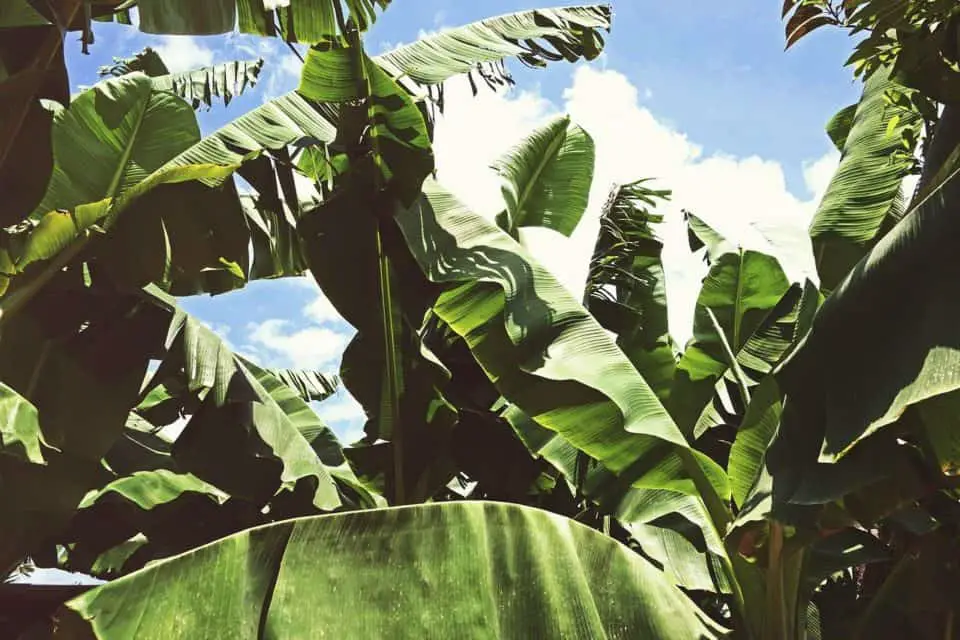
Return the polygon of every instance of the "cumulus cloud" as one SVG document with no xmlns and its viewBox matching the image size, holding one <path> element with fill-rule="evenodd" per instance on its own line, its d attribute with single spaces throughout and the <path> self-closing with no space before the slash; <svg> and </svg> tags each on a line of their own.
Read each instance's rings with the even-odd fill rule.
<svg viewBox="0 0 960 640">
<path fill-rule="evenodd" d="M 171 72 L 177 72 L 186 71 L 200 67 L 212 65 L 214 60 L 214 52 L 209 48 L 203 45 L 197 38 L 186 36 L 164 36 L 154 48 L 159 54 Z"/>
<path fill-rule="evenodd" d="M 321 325 L 336 325 L 346 323 L 336 309 L 326 296 L 318 290 L 316 298 L 305 307 L 304 312 L 307 317 L 314 322 Z"/>
<path fill-rule="evenodd" d="M 276 360 L 276 366 L 282 366 L 323 371 L 334 370 L 339 366 L 340 357 L 349 340 L 348 334 L 325 327 L 311 327 L 291 329 L 291 323 L 285 320 L 271 319 L 262 323 L 251 326 L 250 339 L 255 346 L 267 351 L 272 360 Z"/>
<path fill-rule="evenodd" d="M 485 92 L 473 99 L 465 82 L 448 87 L 446 112 L 437 125 L 438 178 L 476 211 L 489 216 L 503 208 L 498 179 L 488 165 L 534 128 L 556 114 L 566 112 L 590 133 L 597 146 L 597 162 L 589 209 L 577 231 L 568 239 L 547 230 L 523 231 L 524 244 L 579 298 L 582 294 L 588 266 L 599 225 L 600 208 L 613 184 L 654 177 L 654 186 L 673 190 L 673 200 L 662 209 L 667 221 L 659 229 L 666 245 L 664 257 L 671 308 L 671 329 L 682 343 L 691 335 L 693 307 L 704 272 L 702 261 L 688 251 L 680 209 L 690 209 L 739 245 L 777 254 L 791 278 L 798 280 L 814 275 L 812 256 L 806 234 L 810 218 L 839 158 L 834 151 L 803 166 L 809 197 L 798 198 L 787 189 L 784 171 L 779 162 L 754 156 L 738 157 L 726 154 L 704 155 L 703 148 L 640 104 L 640 91 L 620 72 L 578 66 L 560 105 L 555 105 L 535 91 L 500 93 Z"/>
</svg>

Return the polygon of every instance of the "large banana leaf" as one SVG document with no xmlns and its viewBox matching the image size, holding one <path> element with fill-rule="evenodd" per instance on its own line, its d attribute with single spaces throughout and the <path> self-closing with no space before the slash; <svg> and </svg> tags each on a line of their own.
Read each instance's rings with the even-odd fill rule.
<svg viewBox="0 0 960 640">
<path fill-rule="evenodd" d="M 731 592 L 729 562 L 721 536 L 702 500 L 697 496 L 666 490 L 635 488 L 603 467 L 588 460 L 571 444 L 555 433 L 540 426 L 514 406 L 505 411 L 505 417 L 528 449 L 551 464 L 564 476 L 576 493 L 596 504 L 602 513 L 610 513 L 629 532 L 645 554 L 657 561 L 672 584 L 688 589 L 725 593 Z"/>
<path fill-rule="evenodd" d="M 667 401 L 677 363 L 673 341 L 669 334 L 667 307 L 666 284 L 661 257 L 663 246 L 652 227 L 662 221 L 662 216 L 652 212 L 658 200 L 669 198 L 669 192 L 652 190 L 645 185 L 645 180 L 614 187 L 601 215 L 600 230 L 591 263 L 586 289 L 585 306 L 603 327 L 617 335 L 617 343 L 661 400 Z"/>
<path fill-rule="evenodd" d="M 429 181 L 419 205 L 396 215 L 409 248 L 430 280 L 447 286 L 433 307 L 438 316 L 466 341 L 474 355 L 501 393 L 540 425 L 555 432 L 617 474 L 621 474 L 639 486 L 672 489 L 716 499 L 716 494 L 728 495 L 723 474 L 712 462 L 693 453 L 654 393 L 606 333 L 548 272 L 533 261 L 511 237 L 469 210 L 438 185 Z"/>
<path fill-rule="evenodd" d="M 43 195 L 53 167 L 50 133 L 50 115 L 37 101 L 41 98 L 50 99 L 65 105 L 69 103 L 70 93 L 62 45 L 63 35 L 56 24 L 66 24 L 81 13 L 81 1 L 72 0 L 51 5 L 35 6 L 26 0 L 12 0 L 3 4 L 0 26 L 4 35 L 0 40 L 0 192 L 5 193 L 3 205 L 0 209 L 0 227 L 18 223 L 35 207 Z"/>
<path fill-rule="evenodd" d="M 568 236 L 575 230 L 586 209 L 592 184 L 595 152 L 593 140 L 586 131 L 571 122 L 569 116 L 562 116 L 539 128 L 494 163 L 492 167 L 503 179 L 502 193 L 508 208 L 498 218 L 498 224 L 508 233 L 516 238 L 520 227 L 536 226 L 548 228 Z"/>
<path fill-rule="evenodd" d="M 215 181 L 225 179 L 236 167 L 211 164 L 169 165 L 167 161 L 200 140 L 195 117 L 187 103 L 172 94 L 156 90 L 147 76 L 137 73 L 105 81 L 79 95 L 68 109 L 57 109 L 52 130 L 56 166 L 45 195 L 29 220 L 14 231 L 0 251 L 19 273 L 35 262 L 52 259 L 60 254 L 68 258 L 86 245 L 94 231 L 110 227 L 121 213 L 163 186 L 199 179 Z M 217 255 L 197 269 L 222 267 L 220 261 L 247 263 L 246 236 L 237 241 L 236 225 L 244 226 L 243 218 L 225 218 L 214 208 L 208 212 L 209 218 L 219 221 L 218 250 L 208 251 Z M 176 250 L 188 240 L 167 237 L 166 241 Z M 153 200 L 153 207 L 171 207 L 171 202 Z M 169 214 L 182 219 L 191 212 L 179 210 Z M 57 264 L 49 268 L 47 276 L 55 271 Z M 133 250 L 138 259 L 146 258 Z"/>
<path fill-rule="evenodd" d="M 170 159 L 200 140 L 199 129 L 191 109 L 180 99 L 166 92 L 156 90 L 145 75 L 130 75 L 104 82 L 78 96 L 68 108 L 58 112 L 54 118 L 53 141 L 56 166 L 44 197 L 31 216 L 35 218 L 59 209 L 72 210 L 77 206 L 119 196 L 141 183 Z"/>
<path fill-rule="evenodd" d="M 274 167 L 267 158 L 255 156 L 267 152 L 283 155 L 287 146 L 300 141 L 320 145 L 333 141 L 337 131 L 329 121 L 332 113 L 292 92 L 256 108 L 201 140 L 197 134 L 187 143 L 170 149 L 160 166 L 136 188 L 142 193 L 153 182 L 170 182 L 170 177 L 197 178 L 199 183 L 162 187 L 132 203 L 132 209 L 120 217 L 96 249 L 98 261 L 115 283 L 133 288 L 155 281 L 176 294 L 190 294 L 205 291 L 218 292 L 242 286 L 247 279 L 301 274 L 306 267 L 294 231 L 296 222 L 289 208 L 299 208 L 298 196 L 285 187 L 281 198 L 278 189 L 278 173 L 285 176 L 280 185 L 291 184 L 290 164 L 278 161 Z M 49 232 L 34 239 L 48 257 L 83 233 L 83 225 L 74 224 L 67 216 L 49 215 L 58 225 L 59 235 L 55 244 Z M 241 165 L 243 174 L 260 192 L 257 198 L 239 198 L 232 183 L 222 185 Z M 97 85 L 91 92 L 136 78 L 138 88 L 144 81 L 157 96 L 165 96 L 188 110 L 188 105 L 168 92 L 156 92 L 148 77 L 129 75 Z M 104 215 L 103 207 L 88 215 L 73 214 L 89 225 Z M 251 263 L 248 247 L 252 240 L 254 250 Z"/>
<path fill-rule="evenodd" d="M 488 83 L 499 84 L 510 81 L 505 69 L 496 66 L 504 59 L 515 57 L 531 67 L 544 67 L 548 62 L 562 60 L 573 62 L 581 58 L 591 60 L 599 56 L 604 44 L 600 30 L 610 30 L 612 9 L 607 5 L 584 5 L 564 8 L 530 10 L 495 17 L 425 37 L 414 43 L 375 57 L 374 61 L 395 77 L 405 76 L 420 84 L 431 85 L 440 83 L 455 75 L 477 71 Z"/>
<path fill-rule="evenodd" d="M 776 259 L 768 255 L 749 250 L 736 249 L 711 256 L 712 264 L 697 301 L 694 320 L 694 336 L 688 345 L 679 364 L 670 399 L 670 408 L 679 426 L 687 433 L 692 433 L 703 409 L 713 396 L 715 385 L 728 370 L 733 369 L 739 385 L 745 389 L 747 385 L 737 356 L 760 327 L 771 310 L 775 308 L 789 288 L 789 283 Z M 749 399 L 740 397 L 744 404 Z"/>
<path fill-rule="evenodd" d="M 781 384 L 795 413 L 785 415 L 778 446 L 783 464 L 792 466 L 821 457 L 831 461 L 845 454 L 855 443 L 900 419 L 908 408 L 960 388 L 960 347 L 955 320 L 960 310 L 957 297 L 948 293 L 960 274 L 950 241 L 957 233 L 960 181 L 950 178 L 908 215 L 864 257 L 849 275 L 826 300 L 804 344 L 783 370 Z M 947 107 L 928 151 L 924 182 L 935 176 L 960 142 L 960 118 L 954 109 Z"/>
<path fill-rule="evenodd" d="M 147 33 L 208 35 L 232 32 L 236 26 L 241 32 L 259 35 L 282 35 L 287 41 L 316 42 L 337 34 L 341 30 L 336 13 L 346 7 L 346 12 L 361 30 L 365 30 L 376 20 L 377 14 L 375 8 L 386 9 L 391 0 L 273 0 L 209 0 L 199 4 L 190 0 L 138 0 L 137 4 L 140 18 L 140 30 Z"/>
<path fill-rule="evenodd" d="M 847 109 L 838 114 L 828 129 L 834 141 L 843 142 L 841 163 L 821 202 L 810 228 L 822 290 L 832 291 L 875 242 L 885 220 L 896 206 L 902 207 L 901 184 L 911 164 L 911 157 L 903 151 L 903 132 L 910 132 L 914 141 L 919 135 L 923 120 L 918 112 L 889 101 L 885 95 L 889 90 L 907 91 L 890 79 L 888 70 L 881 70 L 871 76 L 865 84 L 862 98 L 850 122 Z"/>
<path fill-rule="evenodd" d="M 103 586 L 70 601 L 60 610 L 54 638 L 90 634 L 98 638 L 237 637 L 330 637 L 583 638 L 624 637 L 682 639 L 716 637 L 723 632 L 643 558 L 594 530 L 554 515 L 524 507 L 493 503 L 448 503 L 362 512 L 291 521 L 244 532 Z M 368 604 L 345 616 L 341 599 L 328 597 L 330 592 Z"/>
</svg>

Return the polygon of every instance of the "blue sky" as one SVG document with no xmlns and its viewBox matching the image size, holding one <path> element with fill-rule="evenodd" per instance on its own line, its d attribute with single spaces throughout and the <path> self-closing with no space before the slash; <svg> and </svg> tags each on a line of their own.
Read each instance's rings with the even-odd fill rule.
<svg viewBox="0 0 960 640">
<path fill-rule="evenodd" d="M 844 33 L 821 29 L 786 54 L 777 0 L 614 0 L 614 27 L 604 57 L 589 65 L 555 65 L 545 71 L 529 71 L 512 64 L 519 87 L 503 95 L 488 93 L 472 98 L 463 82 L 449 85 L 447 115 L 437 128 L 438 177 L 474 208 L 491 215 L 500 207 L 498 183 L 486 166 L 548 116 L 566 111 L 593 136 L 597 144 L 598 163 L 590 211 L 572 239 L 532 231 L 523 238 L 533 252 L 577 294 L 595 236 L 598 206 L 612 182 L 651 176 L 675 192 L 664 229 L 671 324 L 681 343 L 686 339 L 703 265 L 686 251 L 679 208 L 690 208 L 737 242 L 776 253 L 793 279 L 810 276 L 812 264 L 804 231 L 838 158 L 822 128 L 834 111 L 856 100 L 859 90 L 843 63 L 853 46 Z M 334 370 L 351 332 L 320 295 L 310 280 L 255 283 L 243 291 L 213 298 L 191 299 L 182 302 L 228 340 L 234 348 L 272 366 L 298 366 Z M 281 41 L 244 37 L 149 37 L 125 27 L 95 23 L 96 42 L 89 56 L 80 55 L 78 42 L 68 48 L 68 61 L 73 87 L 94 84 L 98 67 L 152 45 L 172 67 L 179 69 L 242 58 L 264 57 L 266 63 L 259 87 L 231 103 L 199 114 L 202 129 L 209 132 L 265 100 L 296 87 L 299 62 Z M 375 53 L 433 31 L 500 14 L 540 6 L 527 0 L 396 0 L 367 37 L 367 47 Z M 357 436 L 361 413 L 349 397 L 342 394 L 318 406 L 319 413 L 348 439 Z"/>
</svg>

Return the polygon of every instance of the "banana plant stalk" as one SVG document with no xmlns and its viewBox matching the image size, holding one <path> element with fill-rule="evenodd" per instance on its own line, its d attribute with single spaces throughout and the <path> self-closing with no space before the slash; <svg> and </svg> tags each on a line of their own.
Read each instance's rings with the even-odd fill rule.
<svg viewBox="0 0 960 640">
<path fill-rule="evenodd" d="M 392 500 L 395 505 L 406 504 L 403 427 L 400 418 L 400 400 L 402 393 L 402 372 L 398 349 L 400 327 L 396 321 L 397 317 L 391 284 L 392 271 L 389 257 L 384 247 L 382 226 L 390 216 L 378 216 L 376 231 L 381 318 L 384 340 L 386 375 L 385 385 L 389 410 L 380 412 L 380 421 L 386 421 L 391 438 L 393 454 L 393 475 Z M 338 24 L 345 35 L 358 84 L 358 97 L 367 104 L 369 118 L 372 123 L 376 116 L 371 98 L 372 91 L 363 48 L 362 36 L 353 19 L 346 20 L 339 2 L 334 2 Z M 374 187 L 377 193 L 382 192 L 384 171 L 383 160 L 376 127 L 369 128 L 375 168 L 374 177 Z"/>
</svg>

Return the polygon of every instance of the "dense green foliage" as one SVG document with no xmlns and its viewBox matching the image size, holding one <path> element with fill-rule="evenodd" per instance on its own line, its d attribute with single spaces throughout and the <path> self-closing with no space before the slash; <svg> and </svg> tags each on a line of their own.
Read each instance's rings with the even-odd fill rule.
<svg viewBox="0 0 960 640">
<path fill-rule="evenodd" d="M 549 637 L 959 638 L 960 338 L 951 288 L 960 278 L 952 240 L 960 236 L 958 12 L 953 1 L 786 0 L 788 46 L 819 27 L 833 24 L 863 35 L 850 62 L 864 79 L 863 98 L 831 118 L 826 130 L 843 158 L 810 227 L 820 282 L 791 283 L 774 257 L 738 246 L 688 212 L 689 246 L 710 264 L 694 313 L 694 337 L 681 349 L 670 335 L 657 205 L 671 195 L 642 179 L 613 188 L 604 207 L 583 301 L 575 299 L 519 241 L 521 226 L 572 234 L 587 208 L 596 151 L 589 133 L 564 116 L 530 133 L 495 163 L 506 207 L 493 221 L 476 214 L 434 180 L 432 110 L 442 107 L 442 82 L 463 73 L 494 87 L 513 82 L 505 66 L 511 58 L 533 67 L 598 57 L 613 16 L 610 7 L 596 5 L 526 11 L 449 30 L 373 58 L 364 53 L 363 34 L 382 10 L 403 11 L 386 0 L 302 0 L 298 2 L 138 0 L 139 29 L 152 33 L 217 34 L 234 30 L 310 44 L 297 90 L 265 103 L 203 137 L 194 110 L 238 95 L 257 80 L 262 61 L 230 62 L 175 75 L 151 49 L 102 70 L 103 80 L 70 99 L 63 47 L 66 31 L 80 31 L 89 47 L 90 19 L 130 23 L 130 3 L 8 0 L 0 11 L 0 459 L 0 569 L 9 574 L 24 563 L 82 571 L 110 582 L 84 593 L 29 585 L 0 587 L 0 635 L 42 637 Z M 255 280 L 309 275 L 356 332 L 338 372 L 271 370 L 241 356 L 178 305 L 175 297 L 228 292 Z M 367 417 L 362 440 L 343 445 L 311 408 L 342 385 L 362 404 Z M 910 173 L 921 174 L 915 194 L 901 186 Z M 240 194 L 237 176 L 254 190 Z"/>
</svg>

